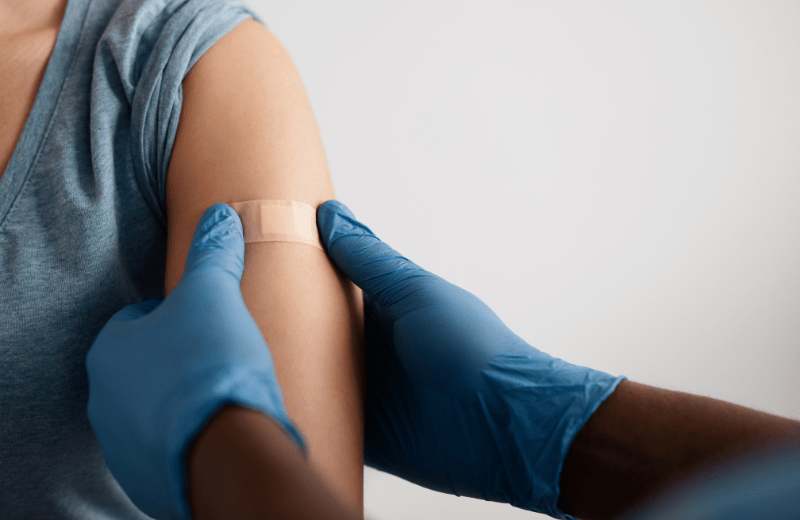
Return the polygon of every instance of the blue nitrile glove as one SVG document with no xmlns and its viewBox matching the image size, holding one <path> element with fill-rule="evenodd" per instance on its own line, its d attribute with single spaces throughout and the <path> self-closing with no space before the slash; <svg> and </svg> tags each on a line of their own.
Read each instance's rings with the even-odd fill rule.
<svg viewBox="0 0 800 520">
<path fill-rule="evenodd" d="M 356 219 L 344 204 L 330 199 L 317 210 L 317 221 L 323 244 L 336 266 L 364 291 L 366 349 L 366 418 L 364 463 L 432 490 L 500 502 L 559 518 L 574 518 L 557 508 L 560 474 L 565 456 L 577 432 L 625 376 L 616 377 L 589 368 L 573 365 L 537 350 L 512 332 L 488 306 L 474 295 L 425 270 L 393 250 Z"/>
<path fill-rule="evenodd" d="M 262 412 L 273 419 L 287 431 L 307 456 L 305 442 L 287 414 L 266 342 L 243 300 L 240 284 L 244 266 L 244 245 L 242 224 L 238 214 L 227 204 L 215 204 L 205 211 L 199 221 L 188 255 L 182 279 L 168 298 L 160 297 L 124 307 L 109 320 L 100 332 L 88 353 L 86 362 L 89 384 L 88 417 L 102 449 L 107 466 L 134 504 L 147 515 L 162 520 L 191 519 L 187 495 L 186 455 L 192 440 L 225 404 L 233 403 Z"/>
</svg>

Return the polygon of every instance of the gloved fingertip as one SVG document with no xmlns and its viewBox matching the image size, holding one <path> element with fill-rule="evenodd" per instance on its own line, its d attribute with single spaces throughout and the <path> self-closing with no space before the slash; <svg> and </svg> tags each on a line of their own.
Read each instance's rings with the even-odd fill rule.
<svg viewBox="0 0 800 520">
<path fill-rule="evenodd" d="M 355 220 L 356 218 L 352 212 L 346 205 L 339 201 L 335 199 L 330 199 L 322 204 L 320 207 L 320 211 L 333 212 L 345 215 Z"/>
<path fill-rule="evenodd" d="M 214 265 L 227 271 L 240 279 L 242 275 L 244 266 L 244 240 L 241 220 L 237 212 L 227 204 L 217 203 L 208 208 L 200 218 L 188 253 L 185 272 L 190 272 L 204 265 Z"/>
<path fill-rule="evenodd" d="M 358 229 L 374 235 L 370 229 L 358 221 L 353 213 L 346 205 L 335 199 L 332 199 L 325 202 L 318 208 L 317 215 L 317 223 L 323 245 L 328 253 L 330 253 L 330 246 L 334 242 L 346 232 L 350 232 L 354 229 Z"/>
<path fill-rule="evenodd" d="M 237 212 L 229 205 L 222 203 L 216 203 L 208 208 L 201 217 L 198 223 L 194 238 L 197 239 L 199 235 L 205 235 L 218 228 L 223 229 L 223 226 L 228 227 L 237 227 L 242 231 L 242 224 Z"/>
</svg>

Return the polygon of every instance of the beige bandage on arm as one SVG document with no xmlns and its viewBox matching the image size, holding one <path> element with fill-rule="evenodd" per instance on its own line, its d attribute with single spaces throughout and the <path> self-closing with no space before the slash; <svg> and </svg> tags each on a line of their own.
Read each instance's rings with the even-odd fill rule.
<svg viewBox="0 0 800 520">
<path fill-rule="evenodd" d="M 316 210 L 311 206 L 302 202 L 289 200 L 255 200 L 228 204 L 238 214 L 243 225 L 244 243 L 270 241 L 301 242 L 324 250 L 320 241 L 316 220 Z"/>
</svg>

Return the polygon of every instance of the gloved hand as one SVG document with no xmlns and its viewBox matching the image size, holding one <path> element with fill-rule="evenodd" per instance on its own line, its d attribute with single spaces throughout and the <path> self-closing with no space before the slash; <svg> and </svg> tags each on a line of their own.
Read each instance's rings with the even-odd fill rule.
<svg viewBox="0 0 800 520">
<path fill-rule="evenodd" d="M 558 518 L 574 518 L 557 508 L 560 474 L 564 459 L 576 433 L 625 376 L 616 377 L 589 368 L 573 365 L 537 350 L 512 332 L 488 306 L 475 296 L 416 265 L 376 237 L 344 204 L 332 199 L 319 207 L 316 218 L 324 247 L 337 267 L 364 291 L 367 395 L 364 455 L 366 464 L 433 490 L 501 502 Z"/>
<path fill-rule="evenodd" d="M 244 266 L 244 244 L 242 224 L 238 214 L 227 204 L 215 204 L 205 211 L 198 224 L 188 255 L 182 279 L 168 298 L 160 297 L 124 307 L 111 318 L 101 330 L 88 353 L 86 361 L 89 384 L 88 417 L 101 446 L 104 458 L 112 473 L 134 504 L 153 518 L 189 520 L 190 516 L 187 494 L 186 455 L 192 440 L 225 404 L 233 403 L 262 412 L 276 421 L 291 435 L 306 456 L 305 441 L 288 416 L 266 342 L 243 300 L 240 284 Z"/>
</svg>

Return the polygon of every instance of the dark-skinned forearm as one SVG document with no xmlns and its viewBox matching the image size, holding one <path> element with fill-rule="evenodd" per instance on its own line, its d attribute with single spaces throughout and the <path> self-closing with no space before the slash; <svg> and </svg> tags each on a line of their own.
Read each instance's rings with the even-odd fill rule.
<svg viewBox="0 0 800 520">
<path fill-rule="evenodd" d="M 192 520 L 242 520 L 272 518 L 278 519 L 361 520 L 364 514 L 349 511 L 303 457 L 297 446 L 277 423 L 262 413 L 235 405 L 227 405 L 214 415 L 191 445 L 187 458 L 188 494 Z"/>
<path fill-rule="evenodd" d="M 575 438 L 565 459 L 561 475 L 559 505 L 563 511 L 585 520 L 620 518 L 621 514 L 659 492 L 680 477 L 721 460 L 753 449 L 772 449 L 790 442 L 800 442 L 800 422 L 711 398 L 662 389 L 624 380 L 590 418 Z"/>
</svg>

